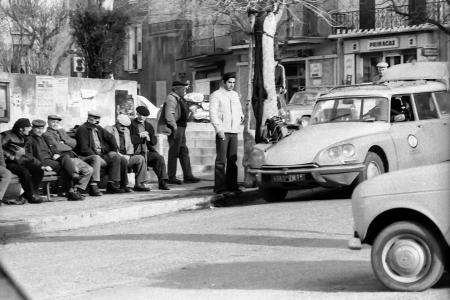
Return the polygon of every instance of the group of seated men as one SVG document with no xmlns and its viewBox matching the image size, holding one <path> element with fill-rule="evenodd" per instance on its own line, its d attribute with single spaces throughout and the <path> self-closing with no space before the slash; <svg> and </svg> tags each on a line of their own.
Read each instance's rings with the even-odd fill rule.
<svg viewBox="0 0 450 300">
<path fill-rule="evenodd" d="M 86 194 L 93 196 L 102 196 L 98 186 L 101 179 L 101 168 L 105 169 L 107 178 L 106 193 L 114 193 L 145 192 L 151 189 L 144 184 L 147 178 L 147 168 L 152 167 L 158 178 L 158 187 L 162 190 L 168 190 L 166 166 L 163 158 L 154 148 L 157 142 L 153 126 L 145 121 L 150 112 L 145 106 L 137 106 L 136 111 L 136 117 L 132 121 L 127 115 L 119 114 L 115 124 L 104 128 L 99 125 L 101 114 L 95 111 L 89 111 L 87 121 L 79 126 L 76 130 L 74 138 L 70 137 L 61 126 L 62 117 L 57 115 L 48 115 L 48 127 L 45 131 L 46 121 L 37 119 L 31 122 L 26 118 L 20 118 L 14 124 L 12 129 L 1 133 L 0 162 L 0 199 L 5 203 L 42 203 L 42 197 L 37 193 L 46 170 L 56 172 L 59 176 L 58 188 L 60 194 L 64 194 L 70 201 L 84 200 Z M 6 190 L 13 174 L 17 176 L 21 185 L 23 192 L 18 199 L 10 200 L 3 200 Z M 133 171 L 135 175 L 135 183 L 133 189 L 129 188 L 128 171 Z"/>
</svg>

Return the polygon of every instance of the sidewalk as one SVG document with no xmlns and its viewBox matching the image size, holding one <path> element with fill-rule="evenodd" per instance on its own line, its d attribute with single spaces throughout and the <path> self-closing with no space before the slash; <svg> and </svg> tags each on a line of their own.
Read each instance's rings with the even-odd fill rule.
<svg viewBox="0 0 450 300">
<path fill-rule="evenodd" d="M 41 204 L 9 205 L 0 205 L 0 239 L 11 237 L 37 235 L 41 233 L 62 230 L 68 230 L 97 225 L 133 220 L 174 212 L 211 206 L 211 202 L 220 197 L 213 193 L 213 181 L 212 176 L 199 176 L 204 180 L 194 184 L 170 185 L 171 191 L 162 191 L 157 189 L 157 183 L 153 182 L 149 185 L 153 189 L 149 192 L 135 192 L 123 194 L 105 194 L 99 197 L 88 197 L 83 201 L 68 201 L 63 197 L 52 197 L 52 202 L 45 202 Z"/>
</svg>

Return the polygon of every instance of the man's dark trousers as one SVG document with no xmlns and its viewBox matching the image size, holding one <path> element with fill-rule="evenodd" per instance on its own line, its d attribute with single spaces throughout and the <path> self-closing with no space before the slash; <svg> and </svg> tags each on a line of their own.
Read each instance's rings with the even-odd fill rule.
<svg viewBox="0 0 450 300">
<path fill-rule="evenodd" d="M 185 127 L 178 127 L 175 133 L 168 136 L 169 149 L 168 154 L 168 174 L 169 180 L 176 178 L 177 164 L 177 159 L 179 158 L 183 173 L 185 179 L 194 177 L 192 173 L 189 154 L 189 151 L 186 144 Z"/>
<path fill-rule="evenodd" d="M 237 155 L 238 137 L 237 133 L 225 133 L 225 139 L 221 139 L 217 134 L 216 137 L 216 154 L 217 154 L 215 162 L 215 180 L 214 191 L 218 192 L 226 190 L 233 191 L 238 190 L 237 178 L 238 174 L 237 161 Z"/>
</svg>

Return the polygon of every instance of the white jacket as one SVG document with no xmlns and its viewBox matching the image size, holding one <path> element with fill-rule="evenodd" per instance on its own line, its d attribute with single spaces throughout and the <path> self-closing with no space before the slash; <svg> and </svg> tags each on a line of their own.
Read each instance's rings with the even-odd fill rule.
<svg viewBox="0 0 450 300">
<path fill-rule="evenodd" d="M 217 91 L 213 92 L 210 97 L 210 105 L 209 110 L 210 116 L 210 120 L 215 129 L 217 133 L 221 131 L 228 133 L 239 133 L 240 131 L 241 118 L 243 118 L 243 114 L 241 104 L 238 93 L 235 91 L 228 91 L 224 88 L 220 87 Z"/>
</svg>

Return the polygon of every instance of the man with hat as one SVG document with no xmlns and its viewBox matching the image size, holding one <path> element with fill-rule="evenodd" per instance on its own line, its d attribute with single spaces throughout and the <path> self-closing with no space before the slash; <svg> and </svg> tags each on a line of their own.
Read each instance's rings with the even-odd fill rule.
<svg viewBox="0 0 450 300">
<path fill-rule="evenodd" d="M 136 117 L 131 122 L 130 129 L 131 141 L 134 147 L 134 153 L 143 155 L 146 159 L 146 167 L 152 167 L 158 178 L 158 188 L 161 190 L 168 190 L 167 181 L 168 180 L 164 158 L 158 153 L 154 147 L 158 141 L 155 135 L 155 131 L 151 123 L 146 121 L 146 119 L 150 113 L 146 106 L 138 106 L 136 109 Z"/>
<path fill-rule="evenodd" d="M 12 129 L 4 132 L 2 132 L 2 147 L 4 151 L 6 166 L 12 173 L 18 176 L 21 185 L 24 192 L 21 196 L 30 203 L 42 203 L 42 198 L 36 193 L 44 175 L 44 171 L 41 163 L 30 155 L 26 153 L 25 149 L 27 144 L 27 139 L 31 130 L 31 124 L 28 118 L 19 118 L 14 124 Z"/>
<path fill-rule="evenodd" d="M 136 154 L 135 153 L 130 134 L 129 125 L 130 127 L 131 122 L 130 118 L 124 114 L 118 114 L 115 125 L 105 127 L 105 129 L 112 133 L 115 139 L 118 146 L 118 152 L 121 156 L 121 161 L 122 165 L 121 168 L 121 172 L 127 172 L 128 169 L 132 169 L 135 174 L 135 184 L 132 190 L 146 192 L 151 190 L 143 184 L 146 180 L 147 170 L 145 159 L 142 155 Z"/>
<path fill-rule="evenodd" d="M 73 201 L 83 200 L 84 198 L 79 191 L 85 189 L 92 175 L 92 168 L 88 166 L 81 171 L 77 168 L 69 155 L 59 151 L 55 148 L 52 149 L 43 137 L 44 129 L 46 125 L 45 121 L 37 119 L 32 121 L 32 130 L 29 142 L 27 146 L 27 151 L 42 163 L 46 171 L 53 171 L 57 173 L 61 176 L 61 184 L 68 200 Z"/>
<path fill-rule="evenodd" d="M 131 192 L 131 189 L 126 186 L 127 178 L 121 177 L 121 156 L 117 153 L 118 149 L 117 145 L 112 134 L 99 125 L 101 114 L 96 111 L 89 111 L 87 121 L 78 127 L 75 134 L 75 137 L 77 144 L 75 151 L 80 157 L 85 158 L 96 155 L 100 156 L 100 163 L 101 167 L 107 167 L 108 171 L 108 175 L 107 192 L 112 193 L 118 193 Z M 96 182 L 100 181 L 100 177 L 92 179 Z"/>
<path fill-rule="evenodd" d="M 185 134 L 189 112 L 188 106 L 184 98 L 189 84 L 178 81 L 174 81 L 172 85 L 172 90 L 167 97 L 163 108 L 163 112 L 167 127 L 172 131 L 168 137 L 169 146 L 168 157 L 168 182 L 174 184 L 182 184 L 181 180 L 176 178 L 177 161 L 179 158 L 184 177 L 184 183 L 194 183 L 200 181 L 200 179 L 195 177 L 192 173 L 188 147 L 186 144 L 186 136 Z"/>
<path fill-rule="evenodd" d="M 380 80 L 388 68 L 388 63 L 381 61 L 376 65 L 378 74 L 375 76 L 374 81 L 376 81 Z"/>
</svg>

